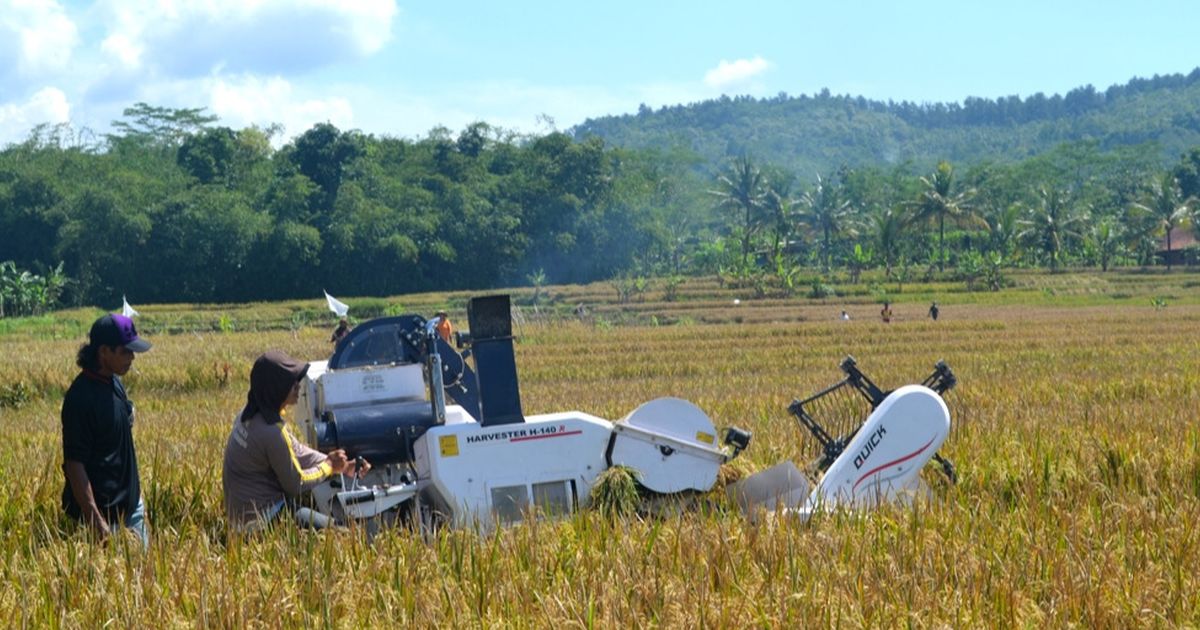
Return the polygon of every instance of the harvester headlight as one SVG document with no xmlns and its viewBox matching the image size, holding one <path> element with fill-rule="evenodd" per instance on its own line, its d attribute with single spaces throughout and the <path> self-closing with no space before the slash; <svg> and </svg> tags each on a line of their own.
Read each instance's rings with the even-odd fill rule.
<svg viewBox="0 0 1200 630">
<path fill-rule="evenodd" d="M 724 444 L 732 447 L 733 451 L 730 457 L 735 457 L 743 450 L 748 447 L 752 437 L 752 432 L 735 427 L 728 427 L 725 431 L 723 439 Z"/>
</svg>

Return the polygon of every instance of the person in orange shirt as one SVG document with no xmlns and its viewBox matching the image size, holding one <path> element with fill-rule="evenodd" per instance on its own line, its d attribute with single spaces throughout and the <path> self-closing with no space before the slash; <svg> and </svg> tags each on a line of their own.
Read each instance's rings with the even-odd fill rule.
<svg viewBox="0 0 1200 630">
<path fill-rule="evenodd" d="M 453 333 L 453 328 L 446 311 L 440 311 L 436 313 L 436 317 L 438 320 L 435 329 L 445 342 L 449 344 L 451 341 Z"/>
</svg>

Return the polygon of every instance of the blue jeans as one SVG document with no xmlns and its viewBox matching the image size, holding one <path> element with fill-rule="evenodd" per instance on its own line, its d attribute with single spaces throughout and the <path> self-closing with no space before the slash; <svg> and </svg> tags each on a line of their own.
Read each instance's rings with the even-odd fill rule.
<svg viewBox="0 0 1200 630">
<path fill-rule="evenodd" d="M 293 519 L 298 527 L 312 529 L 325 529 L 336 524 L 333 518 L 307 507 L 298 506 L 282 500 L 262 512 L 259 518 L 246 525 L 238 528 L 242 532 L 255 532 L 265 530 L 281 513 L 290 512 Z"/>
<path fill-rule="evenodd" d="M 137 534 L 141 540 L 144 548 L 148 548 L 149 542 L 149 537 L 148 528 L 145 519 L 145 513 L 144 500 L 140 497 L 137 506 L 132 513 L 125 515 L 124 523 L 114 522 L 110 522 L 110 531 L 114 531 L 123 526 Z"/>
</svg>

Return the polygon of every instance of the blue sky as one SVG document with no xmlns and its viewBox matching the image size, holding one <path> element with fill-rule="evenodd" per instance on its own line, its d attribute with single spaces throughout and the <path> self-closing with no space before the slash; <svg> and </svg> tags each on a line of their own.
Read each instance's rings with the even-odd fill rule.
<svg viewBox="0 0 1200 630">
<path fill-rule="evenodd" d="M 822 89 L 883 100 L 960 101 L 965 98 L 1058 93 L 1089 83 L 1100 89 L 1136 76 L 1189 72 L 1200 64 L 1200 3 L 1194 0 L 987 2 L 914 0 L 740 1 L 473 2 L 382 0 L 127 0 L 0 0 L 0 144 L 21 140 L 36 123 L 65 123 L 103 133 L 124 108 L 138 101 L 173 107 L 205 107 L 231 127 L 281 123 L 284 140 L 321 121 L 378 134 L 419 138 L 439 124 L 455 131 L 478 119 L 519 132 L 566 129 L 590 117 L 634 112 L 641 103 L 656 107 L 731 95 L 811 94 Z"/>
</svg>

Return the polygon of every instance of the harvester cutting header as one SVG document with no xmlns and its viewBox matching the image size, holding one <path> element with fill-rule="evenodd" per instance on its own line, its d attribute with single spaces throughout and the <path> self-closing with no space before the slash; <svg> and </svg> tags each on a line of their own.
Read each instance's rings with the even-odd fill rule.
<svg viewBox="0 0 1200 630">
<path fill-rule="evenodd" d="M 514 353 L 509 297 L 501 295 L 471 299 L 467 307 L 469 332 L 458 337 L 460 352 L 435 331 L 436 322 L 414 314 L 372 320 L 357 326 L 339 342 L 328 361 L 313 362 L 301 384 L 296 416 L 305 440 L 320 451 L 340 450 L 373 463 L 367 477 L 348 481 L 335 477 L 312 491 L 317 509 L 342 520 L 363 519 L 402 520 L 426 527 L 442 525 L 485 529 L 522 520 L 530 514 L 565 515 L 588 505 L 600 474 L 616 465 L 632 469 L 644 493 L 665 495 L 712 490 L 721 466 L 750 446 L 751 433 L 731 426 L 719 432 L 705 413 L 688 401 L 666 397 L 647 402 L 615 422 L 577 410 L 526 416 L 522 408 Z M 820 397 L 793 404 L 792 412 L 822 445 L 824 475 L 811 492 L 798 469 L 777 466 L 730 487 L 747 509 L 782 507 L 802 514 L 838 504 L 864 505 L 915 490 L 921 467 L 933 457 L 949 432 L 949 413 L 939 395 L 955 383 L 949 369 L 940 364 L 932 379 L 884 395 L 850 363 L 853 379 L 873 410 L 858 426 L 838 426 L 832 434 L 807 411 Z"/>
</svg>

